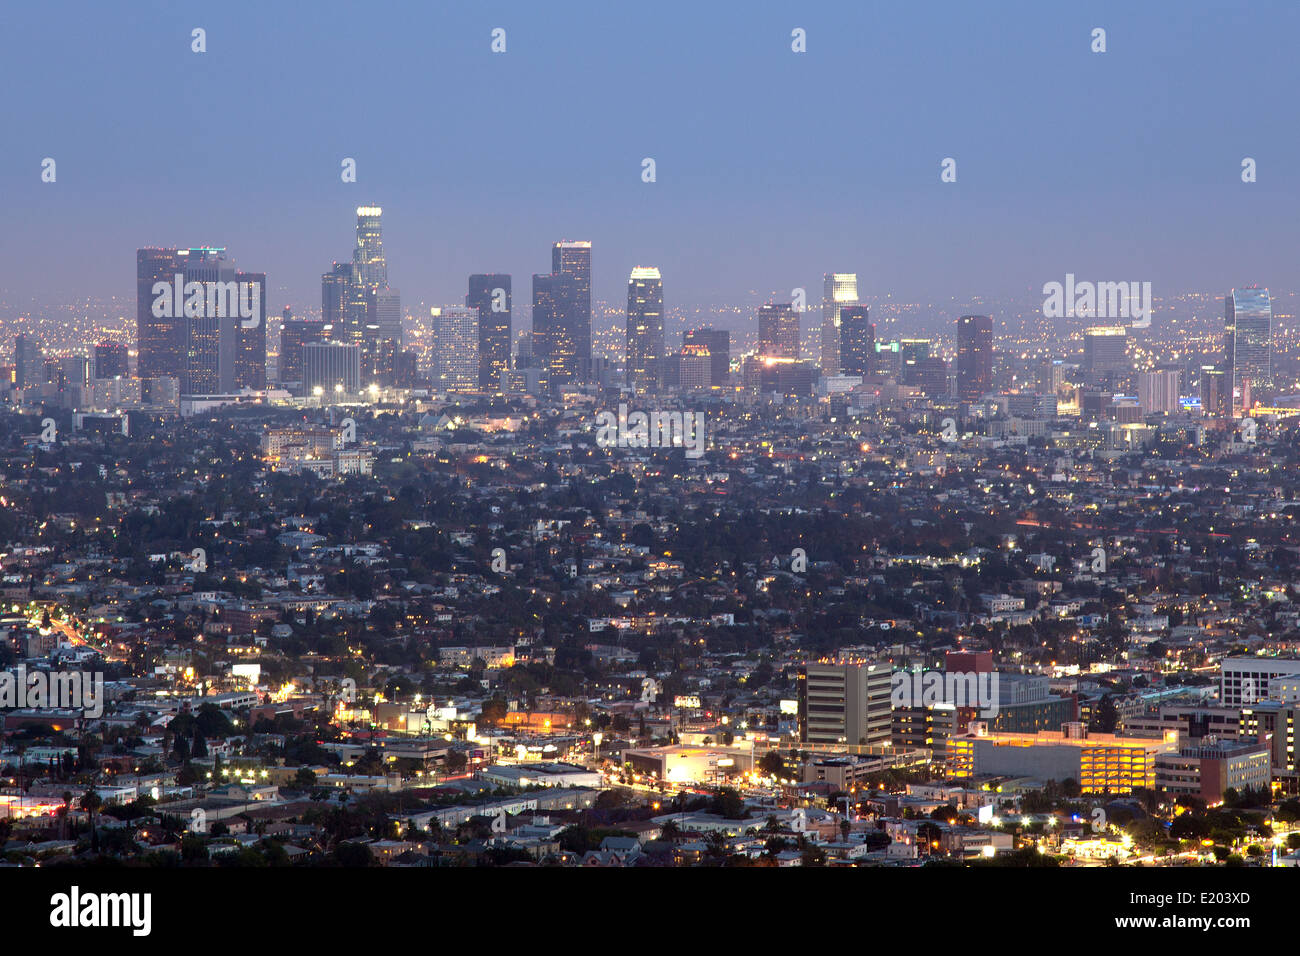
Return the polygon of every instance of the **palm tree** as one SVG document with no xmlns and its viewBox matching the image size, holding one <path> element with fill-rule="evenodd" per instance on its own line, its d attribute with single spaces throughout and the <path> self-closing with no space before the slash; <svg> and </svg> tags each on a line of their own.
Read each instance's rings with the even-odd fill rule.
<svg viewBox="0 0 1300 956">
<path fill-rule="evenodd" d="M 98 850 L 98 838 L 95 823 L 95 814 L 102 805 L 102 799 L 98 793 L 92 789 L 83 796 L 79 803 L 80 807 L 89 814 L 92 833 L 92 849 Z"/>
</svg>

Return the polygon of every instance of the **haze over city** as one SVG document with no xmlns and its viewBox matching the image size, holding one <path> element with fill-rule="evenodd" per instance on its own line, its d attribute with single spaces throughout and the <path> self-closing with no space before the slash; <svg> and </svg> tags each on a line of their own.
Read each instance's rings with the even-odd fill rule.
<svg viewBox="0 0 1300 956">
<path fill-rule="evenodd" d="M 752 3 L 740 10 L 713 4 L 365 4 L 325 0 L 308 15 L 289 5 L 232 2 L 197 15 L 213 39 L 203 57 L 188 50 L 196 13 L 174 3 L 9 5 L 0 16 L 0 55 L 24 92 L 0 103 L 9 146 L 0 157 L 6 209 L 0 299 L 22 309 L 91 296 L 130 296 L 130 251 L 146 245 L 222 245 L 268 272 L 272 299 L 304 309 L 316 301 L 320 262 L 340 255 L 335 236 L 355 205 L 382 204 L 393 265 L 408 302 L 460 302 L 465 274 L 496 271 L 521 276 L 546 270 L 537 250 L 564 236 L 595 242 L 594 296 L 616 303 L 632 266 L 658 265 L 672 306 L 732 304 L 815 283 L 827 269 L 858 271 L 864 294 L 926 304 L 1019 294 L 1065 274 L 1151 280 L 1158 295 L 1249 285 L 1292 286 L 1300 132 L 1284 118 L 1297 70 L 1289 38 L 1300 28 L 1300 10 L 1290 3 L 1098 4 L 1067 10 L 1035 3 L 948 6 Z M 1103 57 L 1076 39 L 1104 21 L 1110 42 Z M 487 56 L 488 32 L 500 22 L 508 28 L 508 53 Z M 791 25 L 807 30 L 807 55 L 790 55 Z M 40 181 L 41 158 L 58 160 L 57 184 Z M 357 160 L 357 183 L 339 181 L 344 157 Z M 957 182 L 940 183 L 940 161 L 955 158 Z M 1241 182 L 1242 158 L 1258 161 L 1258 181 Z M 656 159 L 657 181 L 641 182 L 643 158 Z"/>
</svg>

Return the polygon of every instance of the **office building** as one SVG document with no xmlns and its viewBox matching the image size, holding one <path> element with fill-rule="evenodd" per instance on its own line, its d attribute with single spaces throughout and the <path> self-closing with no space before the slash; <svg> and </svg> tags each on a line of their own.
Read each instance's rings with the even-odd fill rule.
<svg viewBox="0 0 1300 956">
<path fill-rule="evenodd" d="M 400 294 L 398 290 L 386 286 L 373 289 L 368 293 L 368 307 L 367 328 L 373 327 L 378 340 L 394 344 L 399 350 L 404 343 L 404 333 Z"/>
<path fill-rule="evenodd" d="M 347 286 L 342 331 L 334 333 L 342 340 L 352 342 L 379 339 L 377 320 L 373 312 L 374 304 L 373 292 L 388 287 L 388 276 L 382 240 L 382 206 L 361 206 L 357 210 L 356 238 Z"/>
<path fill-rule="evenodd" d="M 261 305 L 261 313 L 256 324 L 247 325 L 242 321 L 234 321 L 235 349 L 232 389 L 243 389 L 262 390 L 266 388 L 266 373 L 267 289 L 265 273 L 237 272 L 235 277 L 240 286 L 251 286 L 256 288 L 256 293 Z"/>
<path fill-rule="evenodd" d="M 15 357 L 14 386 L 20 389 L 28 388 L 47 383 L 48 379 L 45 360 L 39 343 L 32 336 L 20 335 L 15 337 Z"/>
<path fill-rule="evenodd" d="M 303 345 L 303 386 L 305 395 L 316 395 L 327 401 L 333 396 L 347 394 L 356 394 L 361 388 L 360 346 L 353 343 L 327 342 L 310 342 Z"/>
<path fill-rule="evenodd" d="M 730 377 L 730 332 L 727 330 L 705 327 L 686 331 L 683 338 L 683 345 L 704 345 L 710 356 L 710 386 L 717 387 L 726 385 Z"/>
<path fill-rule="evenodd" d="M 312 320 L 292 318 L 284 321 L 281 328 L 278 376 L 279 382 L 284 385 L 302 386 L 304 369 L 304 346 L 309 343 L 327 341 L 331 326 L 324 322 Z"/>
<path fill-rule="evenodd" d="M 891 666 L 886 663 L 874 664 L 807 664 L 799 673 L 798 707 L 800 742 L 815 743 L 879 746 L 889 743 L 891 732 Z"/>
<path fill-rule="evenodd" d="M 1252 287 L 1232 290 L 1225 300 L 1225 349 L 1227 370 L 1231 375 L 1233 395 L 1233 414 L 1248 405 L 1244 398 L 1246 387 L 1255 394 L 1272 386 L 1272 319 L 1271 300 L 1268 290 Z"/>
<path fill-rule="evenodd" d="M 760 308 L 758 317 L 759 329 L 759 357 L 787 359 L 797 361 L 800 357 L 800 338 L 799 317 L 792 303 L 769 303 Z"/>
<path fill-rule="evenodd" d="M 902 358 L 901 343 L 897 341 L 889 342 L 879 342 L 875 343 L 875 361 L 873 373 L 902 384 Z"/>
<path fill-rule="evenodd" d="M 1172 369 L 1141 372 L 1138 376 L 1138 401 L 1144 412 L 1151 414 L 1173 414 L 1180 410 L 1179 392 L 1180 372 Z"/>
<path fill-rule="evenodd" d="M 141 378 L 175 377 L 183 394 L 229 394 L 241 388 L 259 389 L 265 387 L 267 291 L 265 274 L 239 272 L 220 247 L 197 247 L 186 249 L 139 249 L 137 255 L 139 374 Z"/>
<path fill-rule="evenodd" d="M 876 352 L 875 327 L 870 321 L 870 308 L 864 305 L 845 305 L 839 311 L 840 371 L 846 375 L 869 376 L 874 373 Z"/>
<path fill-rule="evenodd" d="M 1266 745 L 1270 751 L 1270 764 L 1276 776 L 1290 776 L 1294 786 L 1300 765 L 1297 755 L 1300 742 L 1297 738 L 1300 727 L 1300 703 L 1293 698 L 1285 700 L 1266 700 L 1240 707 L 1236 736 L 1241 740 Z"/>
<path fill-rule="evenodd" d="M 126 345 L 119 343 L 105 341 L 95 345 L 93 353 L 94 369 L 93 375 L 97 379 L 129 378 L 129 351 Z"/>
<path fill-rule="evenodd" d="M 470 276 L 465 305 L 478 311 L 478 324 L 479 386 L 494 390 L 501 388 L 501 374 L 510 368 L 510 347 L 513 336 L 512 321 L 512 288 L 510 274 L 475 274 Z"/>
<path fill-rule="evenodd" d="M 90 383 L 90 359 L 85 356 L 63 356 L 58 361 L 58 373 L 57 382 L 60 390 L 75 388 L 87 388 Z"/>
<path fill-rule="evenodd" d="M 664 353 L 663 307 L 663 288 L 659 269 L 651 267 L 637 267 L 632 270 L 628 285 L 626 324 L 627 385 L 638 392 L 656 391 L 662 383 L 662 364 Z"/>
<path fill-rule="evenodd" d="M 1239 707 L 1268 698 L 1270 681 L 1280 677 L 1294 678 L 1300 676 L 1300 659 L 1268 657 L 1229 657 L 1221 661 L 1219 694 L 1221 705 Z"/>
<path fill-rule="evenodd" d="M 676 384 L 683 389 L 694 389 L 707 388 L 712 385 L 712 359 L 707 346 L 702 343 L 685 343 L 675 358 L 677 363 Z"/>
<path fill-rule="evenodd" d="M 1211 805 L 1223 802 L 1225 791 L 1234 790 L 1239 793 L 1246 789 L 1267 792 L 1270 780 L 1271 755 L 1269 747 L 1257 743 L 1226 740 L 1205 740 L 1196 743 L 1180 746 L 1176 752 L 1158 754 L 1155 761 L 1155 782 L 1157 790 L 1175 796 L 1195 797 Z"/>
<path fill-rule="evenodd" d="M 939 400 L 948 398 L 950 394 L 947 363 L 941 358 L 936 356 L 928 356 L 904 367 L 905 384 L 918 388 L 929 398 Z"/>
<path fill-rule="evenodd" d="M 592 299 L 592 242 L 561 240 L 552 246 L 552 274 L 568 276 L 573 279 L 572 297 L 562 299 L 566 310 L 561 319 L 565 329 L 564 339 L 572 342 L 573 354 L 573 377 L 585 381 L 589 377 L 591 357 Z"/>
<path fill-rule="evenodd" d="M 1230 417 L 1232 412 L 1230 377 L 1226 370 L 1217 366 L 1207 365 L 1200 368 L 1199 391 L 1202 415 L 1209 417 Z"/>
<path fill-rule="evenodd" d="M 857 273 L 833 273 L 824 275 L 824 286 L 820 343 L 821 352 L 820 363 L 824 375 L 839 375 L 842 369 L 842 307 L 858 304 Z"/>
<path fill-rule="evenodd" d="M 467 306 L 447 306 L 431 308 L 434 343 L 433 387 L 439 389 L 471 390 L 478 388 L 480 368 L 478 349 L 479 343 L 479 309 Z"/>
<path fill-rule="evenodd" d="M 352 270 L 351 264 L 335 262 L 331 271 L 322 275 L 322 317 L 324 324 L 342 333 L 345 326 L 346 314 Z"/>
<path fill-rule="evenodd" d="M 1086 329 L 1084 335 L 1084 372 L 1090 382 L 1097 383 L 1116 376 L 1127 371 L 1127 329 L 1122 326 L 1099 326 Z"/>
<path fill-rule="evenodd" d="M 976 401 L 993 389 L 993 379 L 992 323 L 990 316 L 976 315 L 965 315 L 958 318 L 957 397 L 964 402 Z"/>
<path fill-rule="evenodd" d="M 540 370 L 542 387 L 553 389 L 577 380 L 579 376 L 579 330 L 574 328 L 574 319 L 580 312 L 581 284 L 573 275 L 552 273 L 533 275 L 532 338 L 532 359 Z"/>
</svg>

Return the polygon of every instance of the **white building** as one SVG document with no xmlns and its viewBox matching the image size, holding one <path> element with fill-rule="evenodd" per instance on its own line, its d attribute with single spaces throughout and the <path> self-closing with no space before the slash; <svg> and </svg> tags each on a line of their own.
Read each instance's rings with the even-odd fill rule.
<svg viewBox="0 0 1300 956">
<path fill-rule="evenodd" d="M 477 388 L 479 364 L 478 350 L 479 320 L 477 309 L 460 306 L 448 306 L 431 308 L 434 330 L 433 382 L 438 389 Z"/>
</svg>

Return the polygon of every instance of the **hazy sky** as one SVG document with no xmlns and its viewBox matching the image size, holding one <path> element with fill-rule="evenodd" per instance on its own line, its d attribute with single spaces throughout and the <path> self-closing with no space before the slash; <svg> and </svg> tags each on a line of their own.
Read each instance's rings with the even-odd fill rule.
<svg viewBox="0 0 1300 956">
<path fill-rule="evenodd" d="M 550 271 L 549 244 L 559 237 L 593 240 L 596 296 L 619 301 L 634 264 L 660 266 L 668 305 L 742 301 L 751 293 L 805 286 L 815 303 L 824 271 L 858 271 L 863 295 L 891 293 L 909 302 L 1012 293 L 1075 273 L 1080 279 L 1153 281 L 1155 293 L 1250 284 L 1294 288 L 1300 206 L 1299 5 L 1293 2 L 1018 3 L 714 2 L 334 2 L 93 2 L 1 5 L 0 287 L 9 299 L 133 294 L 134 250 L 141 245 L 226 245 L 241 268 L 268 272 L 275 310 L 287 302 L 319 308 L 319 274 L 350 253 L 357 204 L 382 204 L 391 281 L 407 301 L 461 302 L 469 272 L 512 272 L 518 310 L 529 302 L 531 273 Z M 492 28 L 507 29 L 507 53 L 489 52 Z M 342 158 L 357 159 L 358 183 L 340 182 Z M 207 53 L 191 53 L 191 28 L 207 29 Z M 1242 158 L 1258 161 L 1258 183 L 1241 182 Z M 1107 53 L 1090 52 L 1092 28 L 1106 28 Z M 42 158 L 57 160 L 57 183 L 40 182 Z M 944 157 L 957 159 L 957 182 L 939 182 Z M 807 53 L 791 52 L 792 28 L 807 30 Z M 642 158 L 656 159 L 657 183 L 641 182 Z"/>
</svg>

